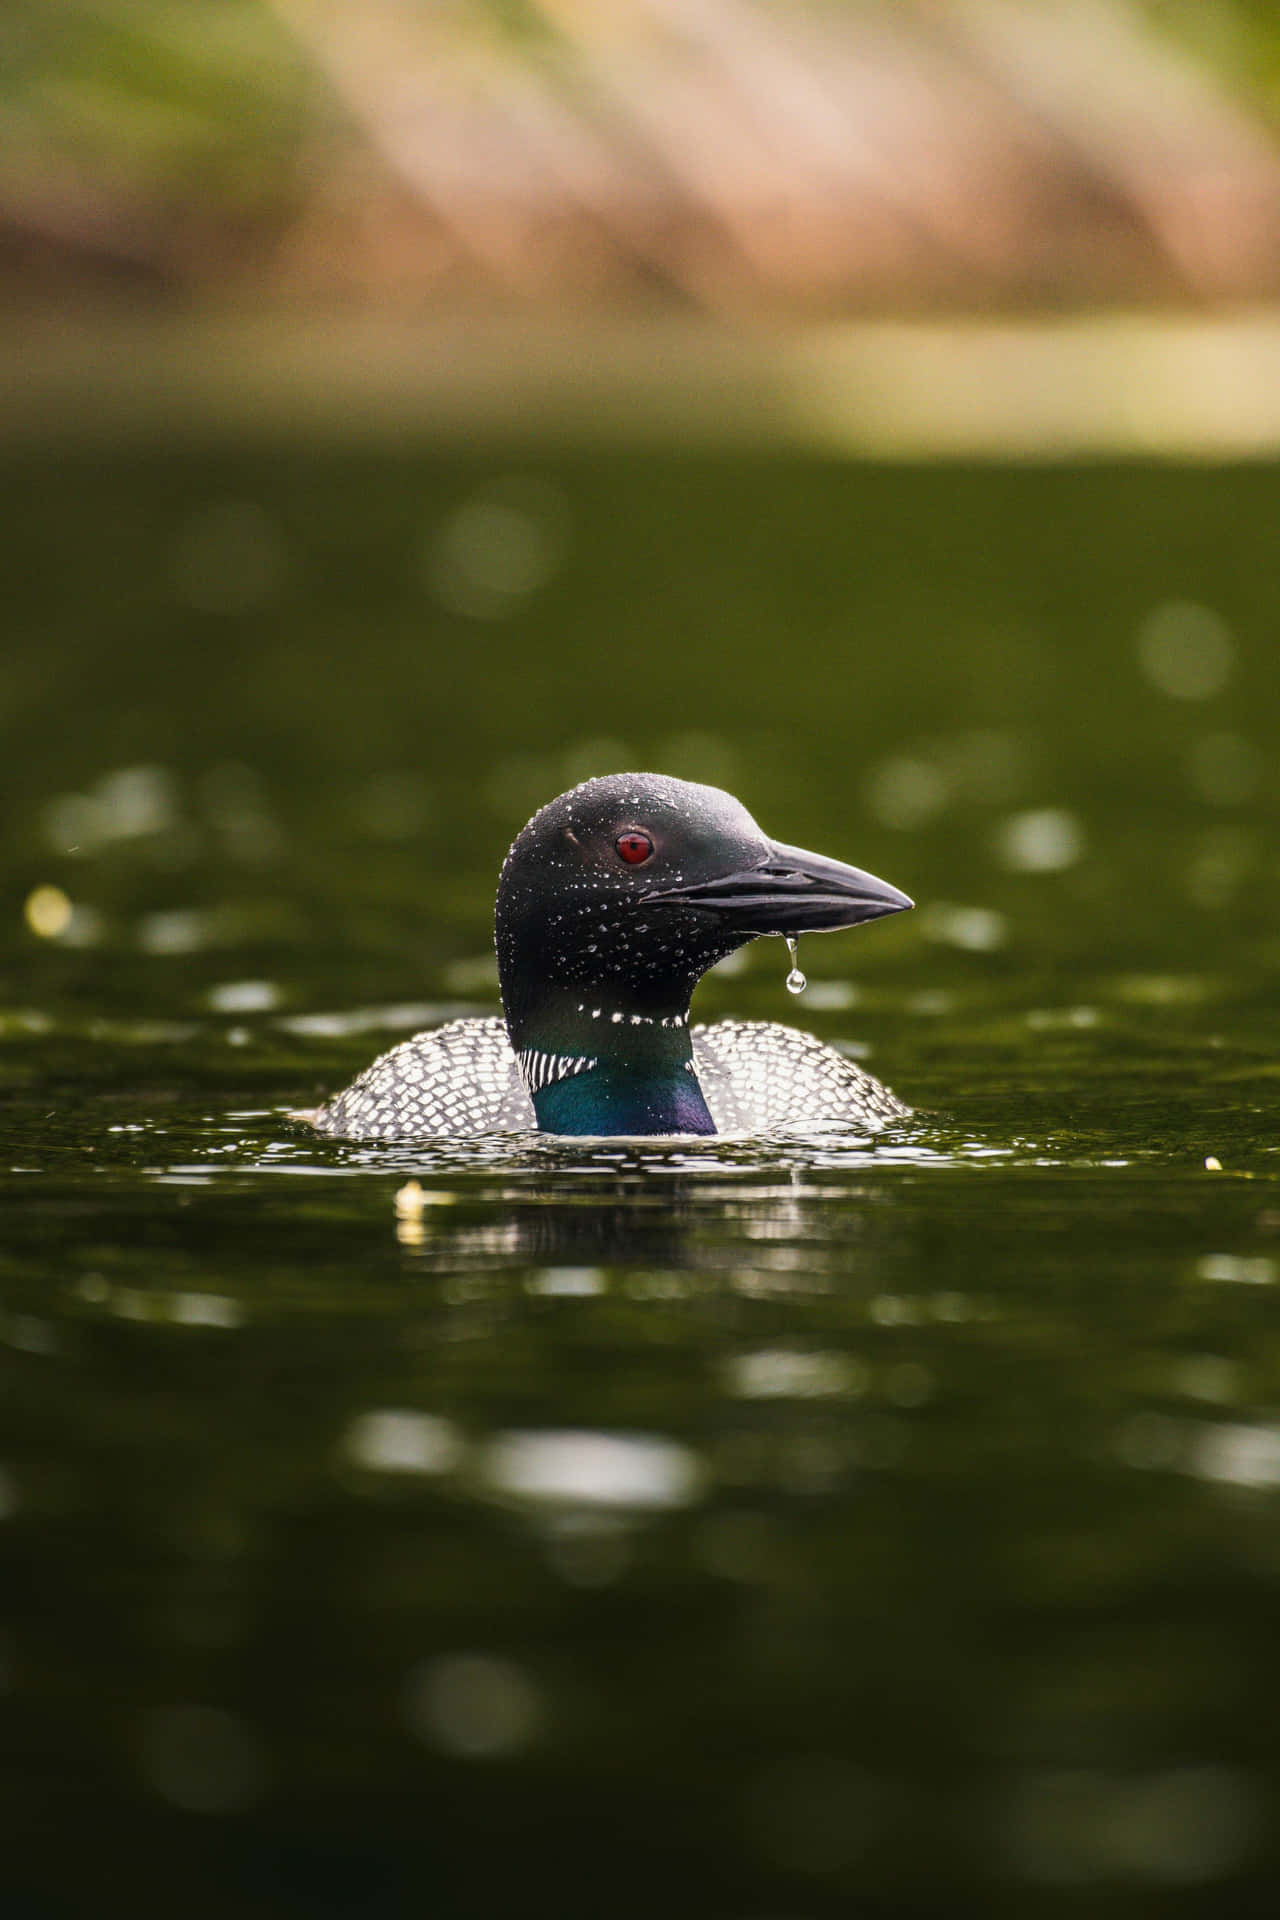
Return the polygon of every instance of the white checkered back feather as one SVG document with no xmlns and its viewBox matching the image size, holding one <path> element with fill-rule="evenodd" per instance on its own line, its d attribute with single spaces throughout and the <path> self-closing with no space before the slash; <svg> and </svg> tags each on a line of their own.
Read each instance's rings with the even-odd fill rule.
<svg viewBox="0 0 1280 1920">
<path fill-rule="evenodd" d="M 532 1100 L 501 1018 L 459 1020 L 410 1038 L 376 1059 L 354 1082 L 315 1114 L 312 1123 L 323 1132 L 354 1139 L 466 1138 L 488 1133 L 533 1131 L 537 1124 Z M 875 1129 L 905 1116 L 910 1110 L 871 1076 L 811 1034 L 776 1023 L 728 1020 L 691 1029 L 694 1067 L 718 1133 L 755 1134 L 835 1122 Z M 524 1063 L 536 1085 L 595 1066 L 575 1059 L 563 1067 L 543 1065 L 561 1057 L 541 1055 Z"/>
</svg>

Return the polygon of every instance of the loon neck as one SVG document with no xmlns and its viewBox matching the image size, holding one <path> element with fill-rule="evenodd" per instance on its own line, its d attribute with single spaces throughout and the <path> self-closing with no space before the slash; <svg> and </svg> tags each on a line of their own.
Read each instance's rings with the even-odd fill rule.
<svg viewBox="0 0 1280 1920">
<path fill-rule="evenodd" d="M 545 1003 L 507 1026 L 542 1131 L 577 1135 L 693 1133 L 710 1135 L 716 1131 L 695 1073 L 686 1006 L 653 1011 L 575 998 Z"/>
</svg>

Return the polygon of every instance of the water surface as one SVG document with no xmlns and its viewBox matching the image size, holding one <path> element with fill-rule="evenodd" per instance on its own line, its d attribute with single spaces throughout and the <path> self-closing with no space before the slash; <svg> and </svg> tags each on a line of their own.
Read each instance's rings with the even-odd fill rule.
<svg viewBox="0 0 1280 1920">
<path fill-rule="evenodd" d="M 11 640 L 0 674 L 7 915 L 0 939 L 0 1367 L 5 1389 L 1 1608 L 13 1910 L 79 1914 L 119 1884 L 139 1911 L 303 1915 L 689 1912 L 769 1920 L 841 1913 L 1265 1912 L 1276 1869 L 1280 1408 L 1276 865 L 1274 470 L 866 468 L 789 458 L 259 448 L 8 459 L 1 475 Z M 497 862 L 530 808 L 576 778 L 636 764 L 730 785 L 773 833 L 881 871 L 922 903 L 901 921 L 800 943 L 808 993 L 792 1000 L 777 940 L 705 982 L 697 1011 L 795 1020 L 867 1060 L 916 1110 L 884 1136 L 609 1144 L 518 1139 L 383 1149 L 316 1138 L 288 1119 L 415 1027 L 495 1006 L 488 917 Z"/>
</svg>

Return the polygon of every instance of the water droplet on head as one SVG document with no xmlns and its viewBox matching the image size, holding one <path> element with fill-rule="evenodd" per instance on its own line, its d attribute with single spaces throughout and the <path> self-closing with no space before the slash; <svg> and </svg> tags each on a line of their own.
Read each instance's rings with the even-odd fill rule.
<svg viewBox="0 0 1280 1920">
<path fill-rule="evenodd" d="M 797 961 L 798 940 L 789 936 L 784 936 L 791 961 L 791 969 L 786 977 L 785 985 L 788 991 L 794 995 L 802 993 L 807 985 L 807 978 L 799 968 Z"/>
</svg>

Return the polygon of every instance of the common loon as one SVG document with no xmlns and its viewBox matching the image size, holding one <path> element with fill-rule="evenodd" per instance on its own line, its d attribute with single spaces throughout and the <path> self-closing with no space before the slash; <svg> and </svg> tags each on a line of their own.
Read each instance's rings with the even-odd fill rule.
<svg viewBox="0 0 1280 1920">
<path fill-rule="evenodd" d="M 810 1034 L 775 1023 L 727 1021 L 689 1029 L 689 1005 L 696 984 L 711 965 L 758 936 L 845 928 L 913 906 L 905 893 L 854 867 L 768 839 L 742 804 L 719 789 L 647 772 L 593 778 L 552 800 L 529 820 L 507 853 L 496 892 L 495 935 L 504 1018 L 465 1018 L 415 1036 L 386 1052 L 309 1119 L 321 1131 L 350 1138 L 403 1140 L 531 1128 L 562 1135 L 649 1135 L 757 1132 L 831 1120 L 878 1127 L 910 1111 L 886 1088 Z"/>
</svg>

